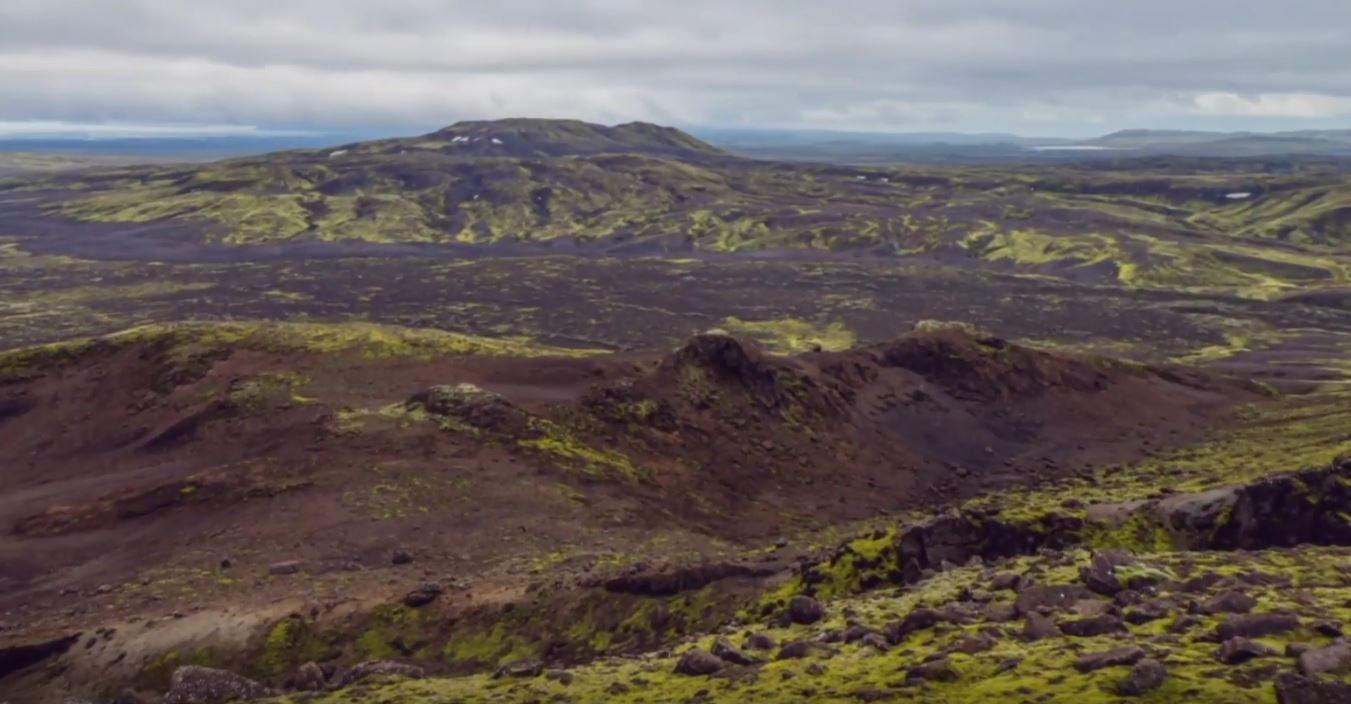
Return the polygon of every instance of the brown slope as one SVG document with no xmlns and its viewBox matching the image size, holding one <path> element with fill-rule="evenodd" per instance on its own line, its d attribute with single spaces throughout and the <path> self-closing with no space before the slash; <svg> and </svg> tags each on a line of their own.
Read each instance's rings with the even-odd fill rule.
<svg viewBox="0 0 1351 704">
<path fill-rule="evenodd" d="M 1210 409 L 1245 391 L 1209 379 L 1104 361 L 1063 358 L 956 330 L 913 335 L 869 348 L 788 358 L 771 356 L 740 340 L 719 334 L 700 335 L 670 356 L 634 355 L 595 359 L 448 358 L 429 361 L 305 358 L 247 349 L 210 351 L 184 363 L 178 347 L 142 346 L 96 353 L 4 387 L 8 417 L 0 422 L 0 439 L 14 451 L 6 468 L 12 511 L 30 509 L 42 501 L 80 507 L 79 495 L 111 491 L 92 503 L 112 501 L 142 482 L 180 482 L 231 467 L 231 481 L 246 481 L 237 466 L 261 463 L 287 464 L 304 483 L 304 464 L 322 464 L 332 457 L 418 463 L 430 457 L 508 453 L 510 464 L 534 465 L 563 479 L 647 499 L 679 487 L 728 509 L 765 500 L 792 502 L 820 492 L 824 481 L 835 505 L 823 518 L 859 513 L 847 507 L 852 489 L 875 498 L 863 513 L 910 503 L 916 488 L 940 498 L 1016 481 L 1035 480 L 1138 451 L 1143 440 L 1161 433 L 1186 434 L 1205 420 Z M 381 408 L 424 386 L 447 380 L 475 383 L 496 394 L 526 421 L 506 428 L 483 427 L 467 432 L 437 432 L 430 422 L 348 434 L 336 416 L 342 408 Z M 625 460 L 587 469 L 548 448 L 565 442 Z M 29 517 L 20 533 L 70 532 Z M 720 526 L 731 533 L 772 533 L 776 526 Z M 110 520 L 105 511 L 89 521 L 101 527 Z M 617 467 L 632 464 L 632 477 Z"/>
<path fill-rule="evenodd" d="M 0 446 L 8 449 L 0 498 L 0 608 L 23 620 L 23 628 L 0 634 L 0 642 L 27 642 L 130 617 L 226 608 L 264 614 L 295 597 L 295 583 L 267 576 L 269 563 L 301 560 L 307 588 L 349 608 L 390 598 L 411 586 L 388 572 L 392 550 L 411 551 L 419 573 L 474 581 L 465 603 L 504 598 L 536 580 L 528 566 L 559 552 L 623 555 L 629 563 L 680 565 L 717 552 L 719 544 L 741 545 L 906 508 L 930 507 L 985 491 L 1052 480 L 1092 464 L 1129 459 L 1160 445 L 1193 440 L 1233 402 L 1256 397 L 1239 383 L 1100 360 L 1060 357 L 951 329 L 913 334 L 889 343 L 842 352 L 776 358 L 723 333 L 699 334 L 676 352 L 583 358 L 377 357 L 343 352 L 301 353 L 184 340 L 93 347 L 9 374 L 0 390 L 9 412 L 0 419 Z M 592 562 L 542 573 L 552 581 L 605 576 Z M 477 386 L 419 395 L 415 391 L 446 382 Z"/>
</svg>

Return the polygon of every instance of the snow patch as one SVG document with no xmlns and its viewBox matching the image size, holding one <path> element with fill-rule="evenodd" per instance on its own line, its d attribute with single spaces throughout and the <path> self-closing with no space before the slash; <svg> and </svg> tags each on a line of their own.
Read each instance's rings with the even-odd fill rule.
<svg viewBox="0 0 1351 704">
<path fill-rule="evenodd" d="M 1251 198 L 1253 194 L 1250 192 L 1235 192 L 1233 193 L 1229 193 L 1225 195 L 1225 198 L 1232 200 L 1243 200 Z"/>
<path fill-rule="evenodd" d="M 340 157 L 349 153 L 349 150 L 344 149 L 342 150 L 338 150 L 331 152 L 328 156 L 330 159 Z"/>
</svg>

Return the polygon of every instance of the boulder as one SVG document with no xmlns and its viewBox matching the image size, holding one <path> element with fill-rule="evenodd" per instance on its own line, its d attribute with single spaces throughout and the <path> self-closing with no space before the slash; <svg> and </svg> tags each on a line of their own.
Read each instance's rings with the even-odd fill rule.
<svg viewBox="0 0 1351 704">
<path fill-rule="evenodd" d="M 711 651 L 714 656 L 728 663 L 744 666 L 759 664 L 759 660 L 747 655 L 736 648 L 725 638 L 718 638 L 715 642 Z"/>
<path fill-rule="evenodd" d="M 1257 600 L 1251 596 L 1242 592 L 1229 590 L 1202 603 L 1197 609 L 1204 614 L 1245 614 L 1251 612 L 1257 605 Z"/>
<path fill-rule="evenodd" d="M 422 585 L 404 596 L 403 604 L 411 608 L 418 608 L 428 605 L 437 599 L 445 590 L 438 584 L 429 582 Z"/>
<path fill-rule="evenodd" d="M 941 620 L 938 612 L 928 608 L 920 608 L 913 609 L 905 618 L 884 628 L 884 635 L 891 644 L 898 644 L 912 633 L 934 627 Z"/>
<path fill-rule="evenodd" d="M 1059 626 L 1049 617 L 1036 612 L 1028 613 L 1024 621 L 1023 635 L 1028 640 L 1034 641 L 1057 637 L 1063 635 Z"/>
<path fill-rule="evenodd" d="M 955 624 L 972 624 L 983 618 L 984 609 L 968 603 L 948 603 L 937 609 L 939 621 Z"/>
<path fill-rule="evenodd" d="M 1301 624 L 1299 619 L 1295 614 L 1275 613 L 1257 613 L 1231 616 L 1217 627 L 1216 632 L 1221 641 L 1237 637 L 1249 638 L 1266 636 L 1298 629 Z"/>
<path fill-rule="evenodd" d="M 890 648 L 890 644 L 882 634 L 870 633 L 860 641 L 861 646 L 866 647 L 870 647 L 880 652 L 887 652 Z"/>
<path fill-rule="evenodd" d="M 161 704 L 224 704 L 231 701 L 246 701 L 271 696 L 275 693 L 266 686 L 245 677 L 223 670 L 198 666 L 185 666 L 175 669 L 172 675 L 169 690 L 161 700 Z"/>
<path fill-rule="evenodd" d="M 968 634 L 960 637 L 945 649 L 950 652 L 959 652 L 969 655 L 973 655 L 991 650 L 996 647 L 997 643 L 993 637 L 985 634 Z"/>
<path fill-rule="evenodd" d="M 1298 664 L 1300 672 L 1306 676 L 1325 675 L 1340 675 L 1351 673 L 1351 646 L 1344 642 L 1340 642 L 1324 647 L 1307 650 L 1298 656 Z"/>
<path fill-rule="evenodd" d="M 1067 635 L 1075 637 L 1091 637 L 1113 633 L 1123 633 L 1128 631 L 1121 619 L 1115 616 L 1106 614 L 1097 616 L 1070 621 L 1059 624 L 1061 630 Z"/>
<path fill-rule="evenodd" d="M 1290 658 L 1297 659 L 1306 652 L 1317 648 L 1313 644 L 1302 642 L 1291 642 L 1286 645 L 1285 652 L 1285 656 Z"/>
<path fill-rule="evenodd" d="M 1171 602 L 1159 599 L 1144 602 L 1124 614 L 1124 620 L 1129 623 L 1138 625 L 1166 618 L 1172 611 L 1174 606 Z"/>
<path fill-rule="evenodd" d="M 959 674 L 949 661 L 944 657 L 910 667 L 906 673 L 906 681 L 920 681 L 951 682 L 959 679 Z"/>
<path fill-rule="evenodd" d="M 542 663 L 534 660 L 519 660 L 502 665 L 494 672 L 494 678 L 510 677 L 513 678 L 532 678 L 540 676 L 544 671 L 544 667 Z"/>
<path fill-rule="evenodd" d="M 302 691 L 321 691 L 325 688 L 327 677 L 321 666 L 311 661 L 303 664 L 297 671 L 292 679 L 292 686 L 296 689 Z"/>
<path fill-rule="evenodd" d="M 358 664 L 345 673 L 336 686 L 340 688 L 349 686 L 364 679 L 375 676 L 388 676 L 412 679 L 419 679 L 425 677 L 425 671 L 420 667 L 394 661 L 366 661 Z"/>
<path fill-rule="evenodd" d="M 844 631 L 837 629 L 828 629 L 821 632 L 814 638 L 817 643 L 831 644 L 843 642 L 844 638 Z"/>
<path fill-rule="evenodd" d="M 1210 547 L 1216 549 L 1254 549 L 1290 546 L 1305 543 L 1324 545 L 1351 545 L 1351 525 L 1343 518 L 1351 509 L 1351 486 L 1346 481 L 1351 475 L 1351 458 L 1340 458 L 1327 468 L 1273 477 L 1240 488 L 1225 521 L 1211 534 Z"/>
<path fill-rule="evenodd" d="M 1351 704 L 1351 685 L 1340 682 L 1328 682 L 1311 679 L 1289 672 L 1278 675 L 1275 681 L 1276 700 L 1278 704 Z"/>
<path fill-rule="evenodd" d="M 1113 596 L 1113 603 L 1121 607 L 1135 606 L 1141 604 L 1146 600 L 1146 596 L 1139 591 L 1127 588 Z"/>
<path fill-rule="evenodd" d="M 718 657 L 707 651 L 699 649 L 692 649 L 682 655 L 675 666 L 674 673 L 686 676 L 706 676 L 714 674 L 725 667 L 726 663 Z"/>
<path fill-rule="evenodd" d="M 1313 625 L 1313 630 L 1320 635 L 1330 638 L 1340 638 L 1344 637 L 1344 633 L 1341 624 L 1329 621 L 1323 621 Z"/>
<path fill-rule="evenodd" d="M 1021 616 L 1044 608 L 1055 609 L 1062 609 L 1067 608 L 1079 600 L 1094 598 L 1094 593 L 1082 585 L 1035 585 L 1021 590 L 1014 603 L 1015 608 Z"/>
<path fill-rule="evenodd" d="M 1169 632 L 1173 634 L 1181 634 L 1196 628 L 1204 623 L 1199 617 L 1188 614 L 1180 614 L 1169 628 Z"/>
<path fill-rule="evenodd" d="M 1127 677 L 1118 686 L 1117 690 L 1120 695 L 1132 697 L 1142 696 L 1159 688 L 1163 684 L 1167 674 L 1165 666 L 1157 660 L 1150 658 L 1144 658 L 1135 663 Z"/>
<path fill-rule="evenodd" d="M 1263 644 L 1243 637 L 1234 637 L 1224 641 L 1221 645 L 1218 656 L 1221 662 L 1231 665 L 1238 665 L 1254 659 L 1279 655 L 1279 651 Z"/>
<path fill-rule="evenodd" d="M 995 623 L 1006 623 L 1017 619 L 1018 613 L 1015 607 L 1010 604 L 1001 604 L 994 603 L 987 605 L 985 611 L 985 620 Z"/>
<path fill-rule="evenodd" d="M 1080 569 L 1080 578 L 1087 588 L 1099 594 L 1107 596 L 1113 596 L 1124 588 L 1115 573 L 1117 567 L 1134 561 L 1133 556 L 1117 551 L 1094 552 L 1090 564 Z"/>
<path fill-rule="evenodd" d="M 1087 654 L 1075 659 L 1074 668 L 1081 673 L 1086 673 L 1109 667 L 1132 665 L 1145 658 L 1145 652 L 1137 646 L 1128 646 L 1102 652 Z"/>
<path fill-rule="evenodd" d="M 793 623 L 808 625 L 818 622 L 825 616 L 825 610 L 821 603 L 814 598 L 802 595 L 798 595 L 791 599 L 788 606 L 788 616 Z"/>
<path fill-rule="evenodd" d="M 289 560 L 271 563 L 268 568 L 269 575 L 279 576 L 290 575 L 300 572 L 302 563 L 296 560 Z"/>
<path fill-rule="evenodd" d="M 405 404 L 410 409 L 420 408 L 431 414 L 454 418 L 474 427 L 495 432 L 513 435 L 528 429 L 529 421 L 528 415 L 499 395 L 467 382 L 454 385 L 441 385 L 430 387 L 410 397 Z"/>
<path fill-rule="evenodd" d="M 990 586 L 992 590 L 1017 590 L 1021 585 L 1024 579 L 1021 575 L 1014 573 L 1001 573 L 994 576 L 991 582 Z"/>
<path fill-rule="evenodd" d="M 745 639 L 744 647 L 748 649 L 765 651 L 772 650 L 775 646 L 775 642 L 773 638 L 767 634 L 763 633 L 757 633 L 749 636 Z"/>
<path fill-rule="evenodd" d="M 842 637 L 843 642 L 847 644 L 856 642 L 861 640 L 870 634 L 874 633 L 873 630 L 861 625 L 853 625 L 844 630 Z"/>
<path fill-rule="evenodd" d="M 798 659 L 808 657 L 812 652 L 815 646 L 810 641 L 802 640 L 786 643 L 780 648 L 776 658 L 777 660 Z"/>
<path fill-rule="evenodd" d="M 1089 599 L 1078 601 L 1071 605 L 1069 612 L 1080 617 L 1094 617 L 1099 616 L 1113 612 L 1116 609 L 1112 603 L 1101 599 Z"/>
</svg>

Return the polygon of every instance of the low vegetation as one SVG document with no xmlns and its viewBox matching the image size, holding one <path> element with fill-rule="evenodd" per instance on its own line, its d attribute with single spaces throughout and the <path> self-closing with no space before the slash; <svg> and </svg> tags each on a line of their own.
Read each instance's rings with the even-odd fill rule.
<svg viewBox="0 0 1351 704">
<path fill-rule="evenodd" d="M 676 131 L 641 125 L 607 128 L 570 122 L 511 121 L 457 125 L 422 137 L 357 144 L 334 150 L 296 151 L 190 167 L 115 170 L 58 177 L 49 186 L 78 192 L 49 207 L 53 215 L 105 223 L 181 223 L 177 238 L 205 244 L 253 245 L 295 242 L 460 244 L 517 248 L 564 239 L 598 249 L 637 247 L 640 251 L 745 252 L 780 250 L 934 257 L 994 269 L 1125 286 L 1231 292 L 1263 298 L 1307 287 L 1346 284 L 1351 215 L 1344 172 L 1334 166 L 1277 160 L 1199 171 L 1180 161 L 1153 160 L 1096 166 L 864 168 L 758 162 L 729 156 Z"/>
</svg>

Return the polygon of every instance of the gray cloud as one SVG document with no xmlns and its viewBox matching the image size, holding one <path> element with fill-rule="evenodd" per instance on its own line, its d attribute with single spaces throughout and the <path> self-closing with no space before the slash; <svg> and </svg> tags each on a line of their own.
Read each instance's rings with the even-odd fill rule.
<svg viewBox="0 0 1351 704">
<path fill-rule="evenodd" d="M 1027 132 L 1089 132 L 1126 125 L 1283 127 L 1320 126 L 1351 117 L 1351 4 L 1341 0 L 1250 1 L 1180 0 L 679 0 L 382 0 L 0 0 L 0 120 L 158 121 L 342 127 L 356 125 L 429 127 L 460 119 L 520 115 L 577 117 L 605 121 L 646 119 L 687 124 L 781 125 L 897 129 L 1012 129 Z"/>
</svg>

